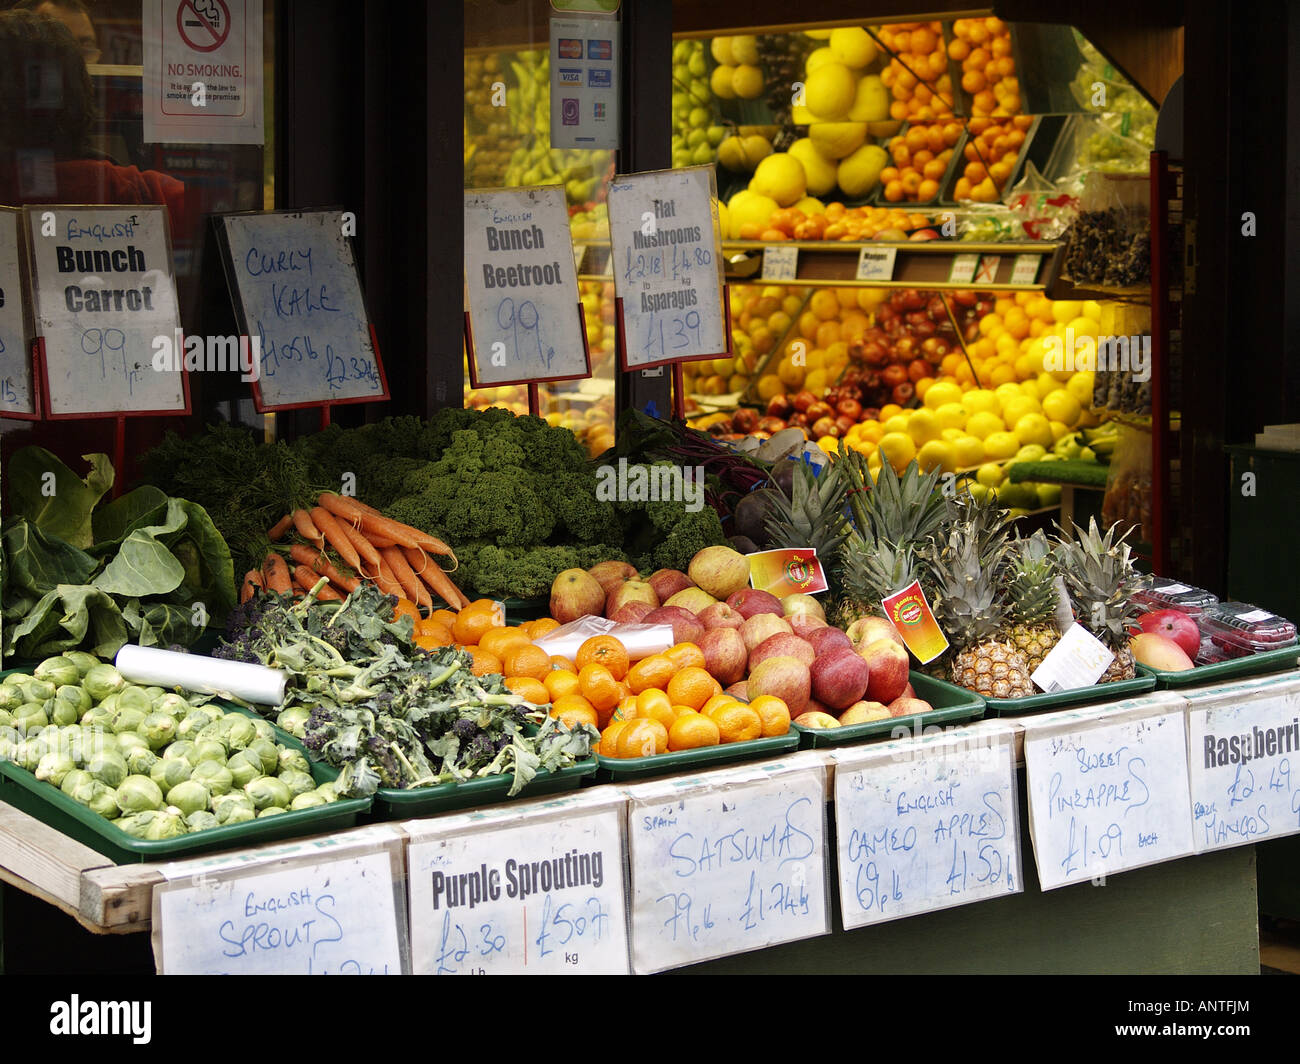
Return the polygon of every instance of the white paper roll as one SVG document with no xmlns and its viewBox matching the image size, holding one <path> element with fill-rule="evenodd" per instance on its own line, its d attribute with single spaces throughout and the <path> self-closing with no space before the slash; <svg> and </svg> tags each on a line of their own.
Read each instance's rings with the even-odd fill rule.
<svg viewBox="0 0 1300 1064">
<path fill-rule="evenodd" d="M 116 656 L 115 665 L 123 676 L 134 683 L 167 687 L 179 686 L 194 692 L 228 695 L 253 703 L 276 706 L 283 702 L 287 680 L 287 673 L 260 665 L 125 644 Z"/>
<path fill-rule="evenodd" d="M 667 649 L 674 644 L 672 625 L 660 624 L 625 624 L 589 615 L 555 629 L 536 641 L 537 645 L 545 649 L 548 653 L 573 659 L 584 641 L 594 636 L 607 634 L 615 636 L 625 645 L 630 660 L 635 661 Z"/>
</svg>

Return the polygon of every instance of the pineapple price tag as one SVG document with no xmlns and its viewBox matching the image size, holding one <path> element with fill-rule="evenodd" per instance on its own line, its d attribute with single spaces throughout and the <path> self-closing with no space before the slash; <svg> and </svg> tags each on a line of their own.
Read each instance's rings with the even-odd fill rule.
<svg viewBox="0 0 1300 1064">
<path fill-rule="evenodd" d="M 1090 721 L 1067 721 L 1040 725 L 1029 718 L 1022 719 L 1031 835 L 1041 887 L 1046 890 L 1084 881 L 1103 882 L 1106 875 L 1187 856 L 1193 851 L 1192 823 L 1188 801 L 1188 761 L 1184 712 L 1159 702 L 1118 713 L 1108 709 Z"/>
<path fill-rule="evenodd" d="M 627 974 L 629 970 L 623 838 L 625 799 L 609 789 L 523 805 L 511 805 L 434 820 L 413 821 L 402 825 L 410 837 L 409 848 L 412 967 L 415 974 Z"/>
<path fill-rule="evenodd" d="M 830 933 L 825 847 L 826 769 L 822 758 L 795 754 L 783 762 L 627 787 L 633 969 L 643 974 Z"/>
<path fill-rule="evenodd" d="M 906 740 L 835 752 L 835 840 L 843 927 L 858 927 L 1022 891 L 1013 734 L 1009 728 Z"/>
<path fill-rule="evenodd" d="M 710 165 L 673 170 L 616 175 L 608 190 L 612 269 L 616 291 L 622 302 L 623 370 L 640 369 L 664 363 L 722 357 L 730 352 L 723 306 L 724 284 L 714 170 Z"/>
<path fill-rule="evenodd" d="M 1188 740 L 1194 841 L 1197 853 L 1300 833 L 1300 681 L 1275 679 L 1271 685 L 1248 693 L 1231 686 L 1188 696 Z"/>
<path fill-rule="evenodd" d="M 21 211 L 10 208 L 0 208 L 0 417 L 30 416 L 36 413 L 29 339 L 31 330 L 25 309 L 28 304 L 24 294 Z"/>
<path fill-rule="evenodd" d="M 856 277 L 857 281 L 892 281 L 897 252 L 897 248 L 877 248 L 863 247 L 860 252 Z"/>
<path fill-rule="evenodd" d="M 797 276 L 798 248 L 791 246 L 768 246 L 763 249 L 761 280 L 776 282 L 794 280 Z"/>
<path fill-rule="evenodd" d="M 948 279 L 949 283 L 955 283 L 968 284 L 972 282 L 980 258 L 978 254 L 964 253 L 953 256 Z"/>
<path fill-rule="evenodd" d="M 1029 678 L 1043 691 L 1051 693 L 1094 685 L 1114 659 L 1114 654 L 1080 624 L 1073 622 Z"/>
</svg>

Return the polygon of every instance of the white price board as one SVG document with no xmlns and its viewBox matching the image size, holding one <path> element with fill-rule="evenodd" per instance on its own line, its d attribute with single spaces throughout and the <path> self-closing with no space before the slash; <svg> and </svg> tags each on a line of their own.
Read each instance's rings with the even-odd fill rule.
<svg viewBox="0 0 1300 1064">
<path fill-rule="evenodd" d="M 1011 279 L 1011 285 L 1033 285 L 1036 280 L 1042 256 L 1037 254 L 1024 254 L 1016 256 L 1013 262 L 1013 267 Z"/>
<path fill-rule="evenodd" d="M 1023 719 L 1031 833 L 1040 882 L 1044 890 L 1084 881 L 1098 881 L 1107 875 L 1181 857 L 1192 853 L 1186 738 L 1183 710 L 1158 701 L 1153 706 L 1042 725 Z"/>
<path fill-rule="evenodd" d="M 720 357 L 728 353 L 715 175 L 711 165 L 672 170 L 616 176 L 609 187 L 608 202 L 611 242 L 611 264 L 617 296 L 622 300 L 625 369 L 636 369 L 671 362 Z"/>
<path fill-rule="evenodd" d="M 224 854 L 161 866 L 166 882 L 154 889 L 152 918 L 154 951 L 159 974 L 319 975 L 338 974 L 402 974 L 405 966 L 405 916 L 401 838 L 390 825 L 378 825 L 370 829 L 236 855 Z"/>
<path fill-rule="evenodd" d="M 22 240 L 22 212 L 18 209 L 0 208 L 0 417 L 30 417 L 36 414 L 35 392 L 31 369 L 30 346 L 30 326 L 27 320 L 24 277 L 25 267 Z"/>
<path fill-rule="evenodd" d="M 145 205 L 125 207 L 81 206 L 25 207 L 36 335 L 43 339 L 43 388 L 47 403 L 45 415 L 52 418 L 177 413 L 189 410 L 184 373 L 175 360 L 158 360 L 159 342 L 170 343 L 181 334 L 166 207 Z"/>
<path fill-rule="evenodd" d="M 465 272 L 471 346 L 470 375 L 474 387 L 581 378 L 591 375 L 583 325 L 575 261 L 564 190 L 559 185 L 493 191 L 471 190 L 465 192 L 464 235 Z"/>
<path fill-rule="evenodd" d="M 1300 683 L 1290 681 L 1247 693 L 1230 689 L 1189 697 L 1188 742 L 1194 842 L 1198 853 L 1262 840 L 1300 833 Z"/>
<path fill-rule="evenodd" d="M 623 834 L 626 801 L 615 791 L 403 824 L 409 843 L 412 968 L 415 974 L 627 974 L 629 970 Z"/>
<path fill-rule="evenodd" d="M 985 255 L 980 257 L 979 263 L 974 275 L 973 282 L 978 285 L 996 283 L 996 275 L 1001 260 L 1001 256 Z"/>
<path fill-rule="evenodd" d="M 918 738 L 835 752 L 836 853 L 843 926 L 848 929 L 1019 892 L 1023 890 L 1012 730 L 983 729 L 958 737 Z"/>
<path fill-rule="evenodd" d="M 628 843 L 631 874 L 633 970 L 643 974 L 829 933 L 825 822 L 825 766 L 821 758 L 797 756 L 756 768 L 628 787 Z"/>
<path fill-rule="evenodd" d="M 225 270 L 239 326 L 252 348 L 254 371 L 250 374 L 257 411 L 289 409 L 324 404 L 387 400 L 388 391 L 362 291 L 351 239 L 356 220 L 350 212 L 322 210 L 229 214 L 215 217 Z"/>
<path fill-rule="evenodd" d="M 963 253 L 952 257 L 948 281 L 952 283 L 971 283 L 980 260 L 979 254 Z"/>
<path fill-rule="evenodd" d="M 761 279 L 767 281 L 792 281 L 797 277 L 798 247 L 778 245 L 765 247 L 762 254 Z"/>
<path fill-rule="evenodd" d="M 892 281 L 897 251 L 895 247 L 881 248 L 863 247 L 860 252 L 857 270 L 857 281 Z"/>
</svg>

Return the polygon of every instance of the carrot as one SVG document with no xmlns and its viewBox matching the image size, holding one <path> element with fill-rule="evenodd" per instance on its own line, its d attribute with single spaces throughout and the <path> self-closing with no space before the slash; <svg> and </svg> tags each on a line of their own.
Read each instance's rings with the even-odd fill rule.
<svg viewBox="0 0 1300 1064">
<path fill-rule="evenodd" d="M 370 568 L 369 574 L 358 568 L 358 572 L 373 579 L 381 564 L 379 551 L 367 538 L 364 534 L 353 527 L 345 521 L 339 521 L 338 526 L 350 541 L 354 549 Z"/>
<path fill-rule="evenodd" d="M 318 574 L 306 565 L 299 564 L 295 566 L 292 572 L 295 582 L 303 589 L 310 592 L 320 580 L 322 574 Z M 324 583 L 316 595 L 317 601 L 342 601 L 342 596 L 327 583 Z"/>
<path fill-rule="evenodd" d="M 351 538 L 345 533 L 345 526 L 326 510 L 318 506 L 309 511 L 311 519 L 329 544 L 339 555 L 347 565 L 355 571 L 360 571 L 360 558 Z"/>
<path fill-rule="evenodd" d="M 357 505 L 354 499 L 345 499 L 331 493 L 322 493 L 318 500 L 321 506 L 364 532 L 392 540 L 397 545 L 404 547 L 417 547 L 454 558 L 454 554 L 449 546 L 439 539 L 412 527 L 377 514 Z"/>
<path fill-rule="evenodd" d="M 293 524 L 293 518 L 292 514 L 285 514 L 287 515 L 274 525 L 267 533 L 268 537 L 271 541 L 279 541 L 288 531 Z"/>
<path fill-rule="evenodd" d="M 293 524 L 300 536 L 319 548 L 324 547 L 324 538 L 305 509 L 300 508 L 293 511 L 291 515 Z"/>
<path fill-rule="evenodd" d="M 267 589 L 279 594 L 290 592 L 293 586 L 287 564 L 282 556 L 274 552 L 269 552 L 266 557 L 263 564 L 264 579 Z"/>
<path fill-rule="evenodd" d="M 381 551 L 387 548 L 392 548 L 398 545 L 393 540 L 373 534 L 366 534 L 366 537 L 372 545 Z"/>
<path fill-rule="evenodd" d="M 256 591 L 264 588 L 264 582 L 260 570 L 253 569 L 245 573 L 241 587 L 240 602 L 245 602 L 252 598 Z"/>
<path fill-rule="evenodd" d="M 432 607 L 432 600 L 425 585 L 416 577 L 401 549 L 395 546 L 381 549 L 381 557 L 405 590 L 407 598 L 418 606 Z"/>
<path fill-rule="evenodd" d="M 390 569 L 381 559 L 376 574 L 373 579 L 376 584 L 384 594 L 401 598 L 405 597 L 404 590 Z"/>
<path fill-rule="evenodd" d="M 417 548 L 405 549 L 406 559 L 418 577 L 451 608 L 458 610 L 469 604 L 469 600 L 449 578 L 444 571 L 425 554 Z"/>
<path fill-rule="evenodd" d="M 332 584 L 346 592 L 355 591 L 361 582 L 354 576 L 346 576 L 332 564 L 323 552 L 312 547 L 301 544 L 293 544 L 290 549 L 290 557 L 296 563 L 307 566 L 317 573 L 328 577 Z"/>
</svg>

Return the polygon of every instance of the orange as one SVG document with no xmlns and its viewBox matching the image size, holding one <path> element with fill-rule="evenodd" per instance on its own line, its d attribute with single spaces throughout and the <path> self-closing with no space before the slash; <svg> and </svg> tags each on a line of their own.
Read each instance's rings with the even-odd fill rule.
<svg viewBox="0 0 1300 1064">
<path fill-rule="evenodd" d="M 578 673 L 581 692 L 597 710 L 613 708 L 617 704 L 622 696 L 619 685 L 607 668 L 601 664 L 592 663 L 583 667 Z"/>
<path fill-rule="evenodd" d="M 505 659 L 505 652 L 514 645 L 532 645 L 529 636 L 521 628 L 513 627 L 503 627 L 501 628 L 492 628 L 481 635 L 479 645 L 485 650 Z"/>
<path fill-rule="evenodd" d="M 676 644 L 663 652 L 663 656 L 668 658 L 678 670 L 688 667 L 703 667 L 705 662 L 702 650 L 694 642 L 685 642 Z"/>
<path fill-rule="evenodd" d="M 568 658 L 561 655 L 551 655 L 550 658 L 552 669 L 557 669 L 570 671 L 576 673 L 576 669 L 573 662 Z"/>
<path fill-rule="evenodd" d="M 542 681 L 552 700 L 556 699 L 564 695 L 579 693 L 579 678 L 575 672 L 565 669 L 551 669 Z"/>
<path fill-rule="evenodd" d="M 748 705 L 760 718 L 762 737 L 766 738 L 786 735 L 789 731 L 791 719 L 787 704 L 779 697 L 771 695 L 756 696 Z"/>
<path fill-rule="evenodd" d="M 586 709 L 595 712 L 594 708 L 588 699 L 577 693 L 572 693 L 559 696 L 553 700 L 550 715 L 556 716 L 573 709 Z"/>
<path fill-rule="evenodd" d="M 724 692 L 711 696 L 698 711 L 705 713 L 718 706 L 738 701 L 739 700 Z"/>
<path fill-rule="evenodd" d="M 425 623 L 432 622 L 439 623 L 451 630 L 458 615 L 453 611 L 445 609 L 434 610 Z"/>
<path fill-rule="evenodd" d="M 506 676 L 526 676 L 541 682 L 551 670 L 550 658 L 546 651 L 529 643 L 511 645 L 507 647 L 502 658 Z"/>
<path fill-rule="evenodd" d="M 648 689 L 635 696 L 633 700 L 635 707 L 635 716 L 657 719 L 667 727 L 675 720 L 677 714 L 671 701 L 666 693 L 657 689 Z"/>
<path fill-rule="evenodd" d="M 680 714 L 669 728 L 668 749 L 674 751 L 717 745 L 721 742 L 719 726 L 712 720 L 697 712 L 691 711 Z"/>
<path fill-rule="evenodd" d="M 596 751 L 600 756 L 614 758 L 621 756 L 617 753 L 617 741 L 620 734 L 631 721 L 621 719 L 617 719 L 610 722 L 602 732 L 602 737 Z"/>
<path fill-rule="evenodd" d="M 399 597 L 395 606 L 392 620 L 396 621 L 403 616 L 407 616 L 411 617 L 413 622 L 417 623 L 422 619 L 418 608 L 415 603 L 405 598 Z"/>
<path fill-rule="evenodd" d="M 545 686 L 539 681 L 530 677 L 510 676 L 505 679 L 505 685 L 511 692 L 521 695 L 529 702 L 535 705 L 544 705 L 551 701 L 551 697 Z"/>
<path fill-rule="evenodd" d="M 636 718 L 628 723 L 618 735 L 616 745 L 618 756 L 622 758 L 644 757 L 666 752 L 668 747 L 668 730 L 663 724 L 656 720 L 648 718 Z"/>
<path fill-rule="evenodd" d="M 497 656 L 481 649 L 476 645 L 464 647 L 472 656 L 472 671 L 474 675 L 479 676 L 502 673 L 502 662 Z"/>
<path fill-rule="evenodd" d="M 472 605 L 461 610 L 457 616 L 452 628 L 453 635 L 459 641 L 466 644 L 477 644 L 485 633 L 496 627 L 504 627 L 504 625 L 496 623 L 495 615 L 489 610 L 477 609 Z"/>
<path fill-rule="evenodd" d="M 595 710 L 589 706 L 584 706 L 575 704 L 557 712 L 554 706 L 550 712 L 550 716 L 563 722 L 571 728 L 583 723 L 591 725 L 593 728 L 598 727 L 598 716 Z"/>
<path fill-rule="evenodd" d="M 540 638 L 544 635 L 560 627 L 560 622 L 550 617 L 544 617 L 528 622 L 525 626 L 531 639 L 535 640 Z"/>
<path fill-rule="evenodd" d="M 708 715 L 718 726 L 722 743 L 746 741 L 758 738 L 762 735 L 762 722 L 758 713 L 748 706 L 738 703 L 719 707 Z"/>
<path fill-rule="evenodd" d="M 671 659 L 664 654 L 654 654 L 642 659 L 631 666 L 625 679 L 633 692 L 637 693 L 650 688 L 665 688 L 677 668 Z"/>
<path fill-rule="evenodd" d="M 440 625 L 436 625 L 438 631 L 425 634 L 417 634 L 414 640 L 417 645 L 426 650 L 432 650 L 451 645 L 453 640 L 450 632 Z"/>
<path fill-rule="evenodd" d="M 697 710 L 701 709 L 711 697 L 722 690 L 718 681 L 701 666 L 688 666 L 675 674 L 669 682 L 667 693 L 673 704 L 685 705 Z"/>
<path fill-rule="evenodd" d="M 615 637 L 607 635 L 590 637 L 582 643 L 575 658 L 575 663 L 580 671 L 585 666 L 592 663 L 600 664 L 606 667 L 615 680 L 621 681 L 626 677 L 629 669 L 629 659 L 627 651 L 622 642 Z"/>
</svg>

